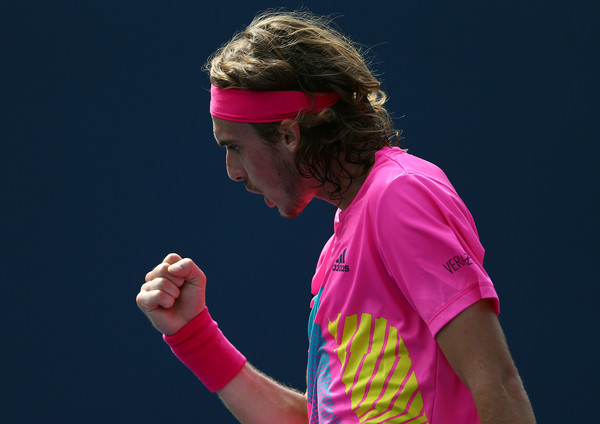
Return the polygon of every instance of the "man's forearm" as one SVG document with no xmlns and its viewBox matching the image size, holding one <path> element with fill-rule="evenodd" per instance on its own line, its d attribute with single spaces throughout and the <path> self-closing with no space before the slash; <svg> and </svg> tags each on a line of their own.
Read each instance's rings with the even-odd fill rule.
<svg viewBox="0 0 600 424">
<path fill-rule="evenodd" d="M 225 405 L 242 424 L 266 424 L 275 423 L 308 424 L 307 403 L 305 395 L 276 382 L 260 372 L 247 363 L 239 374 L 217 393 Z"/>
<path fill-rule="evenodd" d="M 473 388 L 472 391 L 480 420 L 482 424 L 535 424 L 536 421 L 531 404 L 518 374 L 513 375 L 503 383 L 500 389 L 480 388 Z"/>
</svg>

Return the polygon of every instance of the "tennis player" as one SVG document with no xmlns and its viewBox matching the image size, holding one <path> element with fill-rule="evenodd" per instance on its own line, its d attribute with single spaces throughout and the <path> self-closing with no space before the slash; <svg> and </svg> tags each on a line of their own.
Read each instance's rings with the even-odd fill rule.
<svg viewBox="0 0 600 424">
<path fill-rule="evenodd" d="M 206 307 L 204 273 L 192 260 L 172 253 L 147 274 L 136 301 L 176 354 L 242 423 L 412 423 L 452 424 L 535 423 L 534 414 L 497 319 L 500 304 L 493 283 L 483 267 L 484 250 L 480 242 L 473 218 L 445 174 L 438 167 L 399 148 L 380 85 L 356 46 L 323 18 L 306 13 L 269 13 L 260 15 L 211 57 L 209 65 L 211 88 L 210 110 L 217 142 L 226 149 L 226 167 L 231 180 L 244 183 L 248 191 L 264 196 L 266 204 L 290 219 L 298 215 L 314 197 L 335 205 L 334 232 L 323 248 L 310 287 L 312 294 L 306 392 L 290 389 L 257 371 L 221 332 Z"/>
</svg>

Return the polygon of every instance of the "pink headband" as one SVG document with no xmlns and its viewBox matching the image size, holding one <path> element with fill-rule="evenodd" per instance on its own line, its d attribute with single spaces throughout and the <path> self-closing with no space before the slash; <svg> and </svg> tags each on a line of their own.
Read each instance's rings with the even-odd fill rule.
<svg viewBox="0 0 600 424">
<path fill-rule="evenodd" d="M 310 113 L 316 113 L 335 104 L 339 100 L 339 96 L 336 92 L 324 93 L 313 93 L 313 98 L 301 91 L 256 91 L 237 89 L 225 89 L 217 87 L 211 85 L 211 91 L 210 114 L 218 118 L 235 122 L 258 123 L 278 122 L 287 119 L 293 119 L 302 111 Z"/>
</svg>

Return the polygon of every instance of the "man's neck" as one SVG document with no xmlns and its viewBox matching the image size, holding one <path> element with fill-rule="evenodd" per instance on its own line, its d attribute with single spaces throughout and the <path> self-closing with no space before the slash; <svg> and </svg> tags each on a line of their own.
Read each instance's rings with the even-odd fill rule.
<svg viewBox="0 0 600 424">
<path fill-rule="evenodd" d="M 360 172 L 361 168 L 357 165 L 345 165 L 345 168 L 354 176 L 351 178 L 344 176 L 341 179 L 341 199 L 338 197 L 332 197 L 330 193 L 333 191 L 330 183 L 325 184 L 320 190 L 315 197 L 319 198 L 337 207 L 342 210 L 346 209 L 352 202 L 357 195 L 370 172 L 371 168 L 363 173 Z"/>
</svg>

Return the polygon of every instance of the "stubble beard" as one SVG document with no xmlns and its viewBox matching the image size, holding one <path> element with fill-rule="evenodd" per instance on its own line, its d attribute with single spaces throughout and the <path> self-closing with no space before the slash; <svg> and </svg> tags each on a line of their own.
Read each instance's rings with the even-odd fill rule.
<svg viewBox="0 0 600 424">
<path fill-rule="evenodd" d="M 297 217 L 304 209 L 311 199 L 306 200 L 306 196 L 303 196 L 304 191 L 303 178 L 296 168 L 295 164 L 285 160 L 275 153 L 272 156 L 278 176 L 281 182 L 281 186 L 285 194 L 287 200 L 285 205 L 277 205 L 280 215 L 283 217 L 291 219 Z"/>
</svg>

